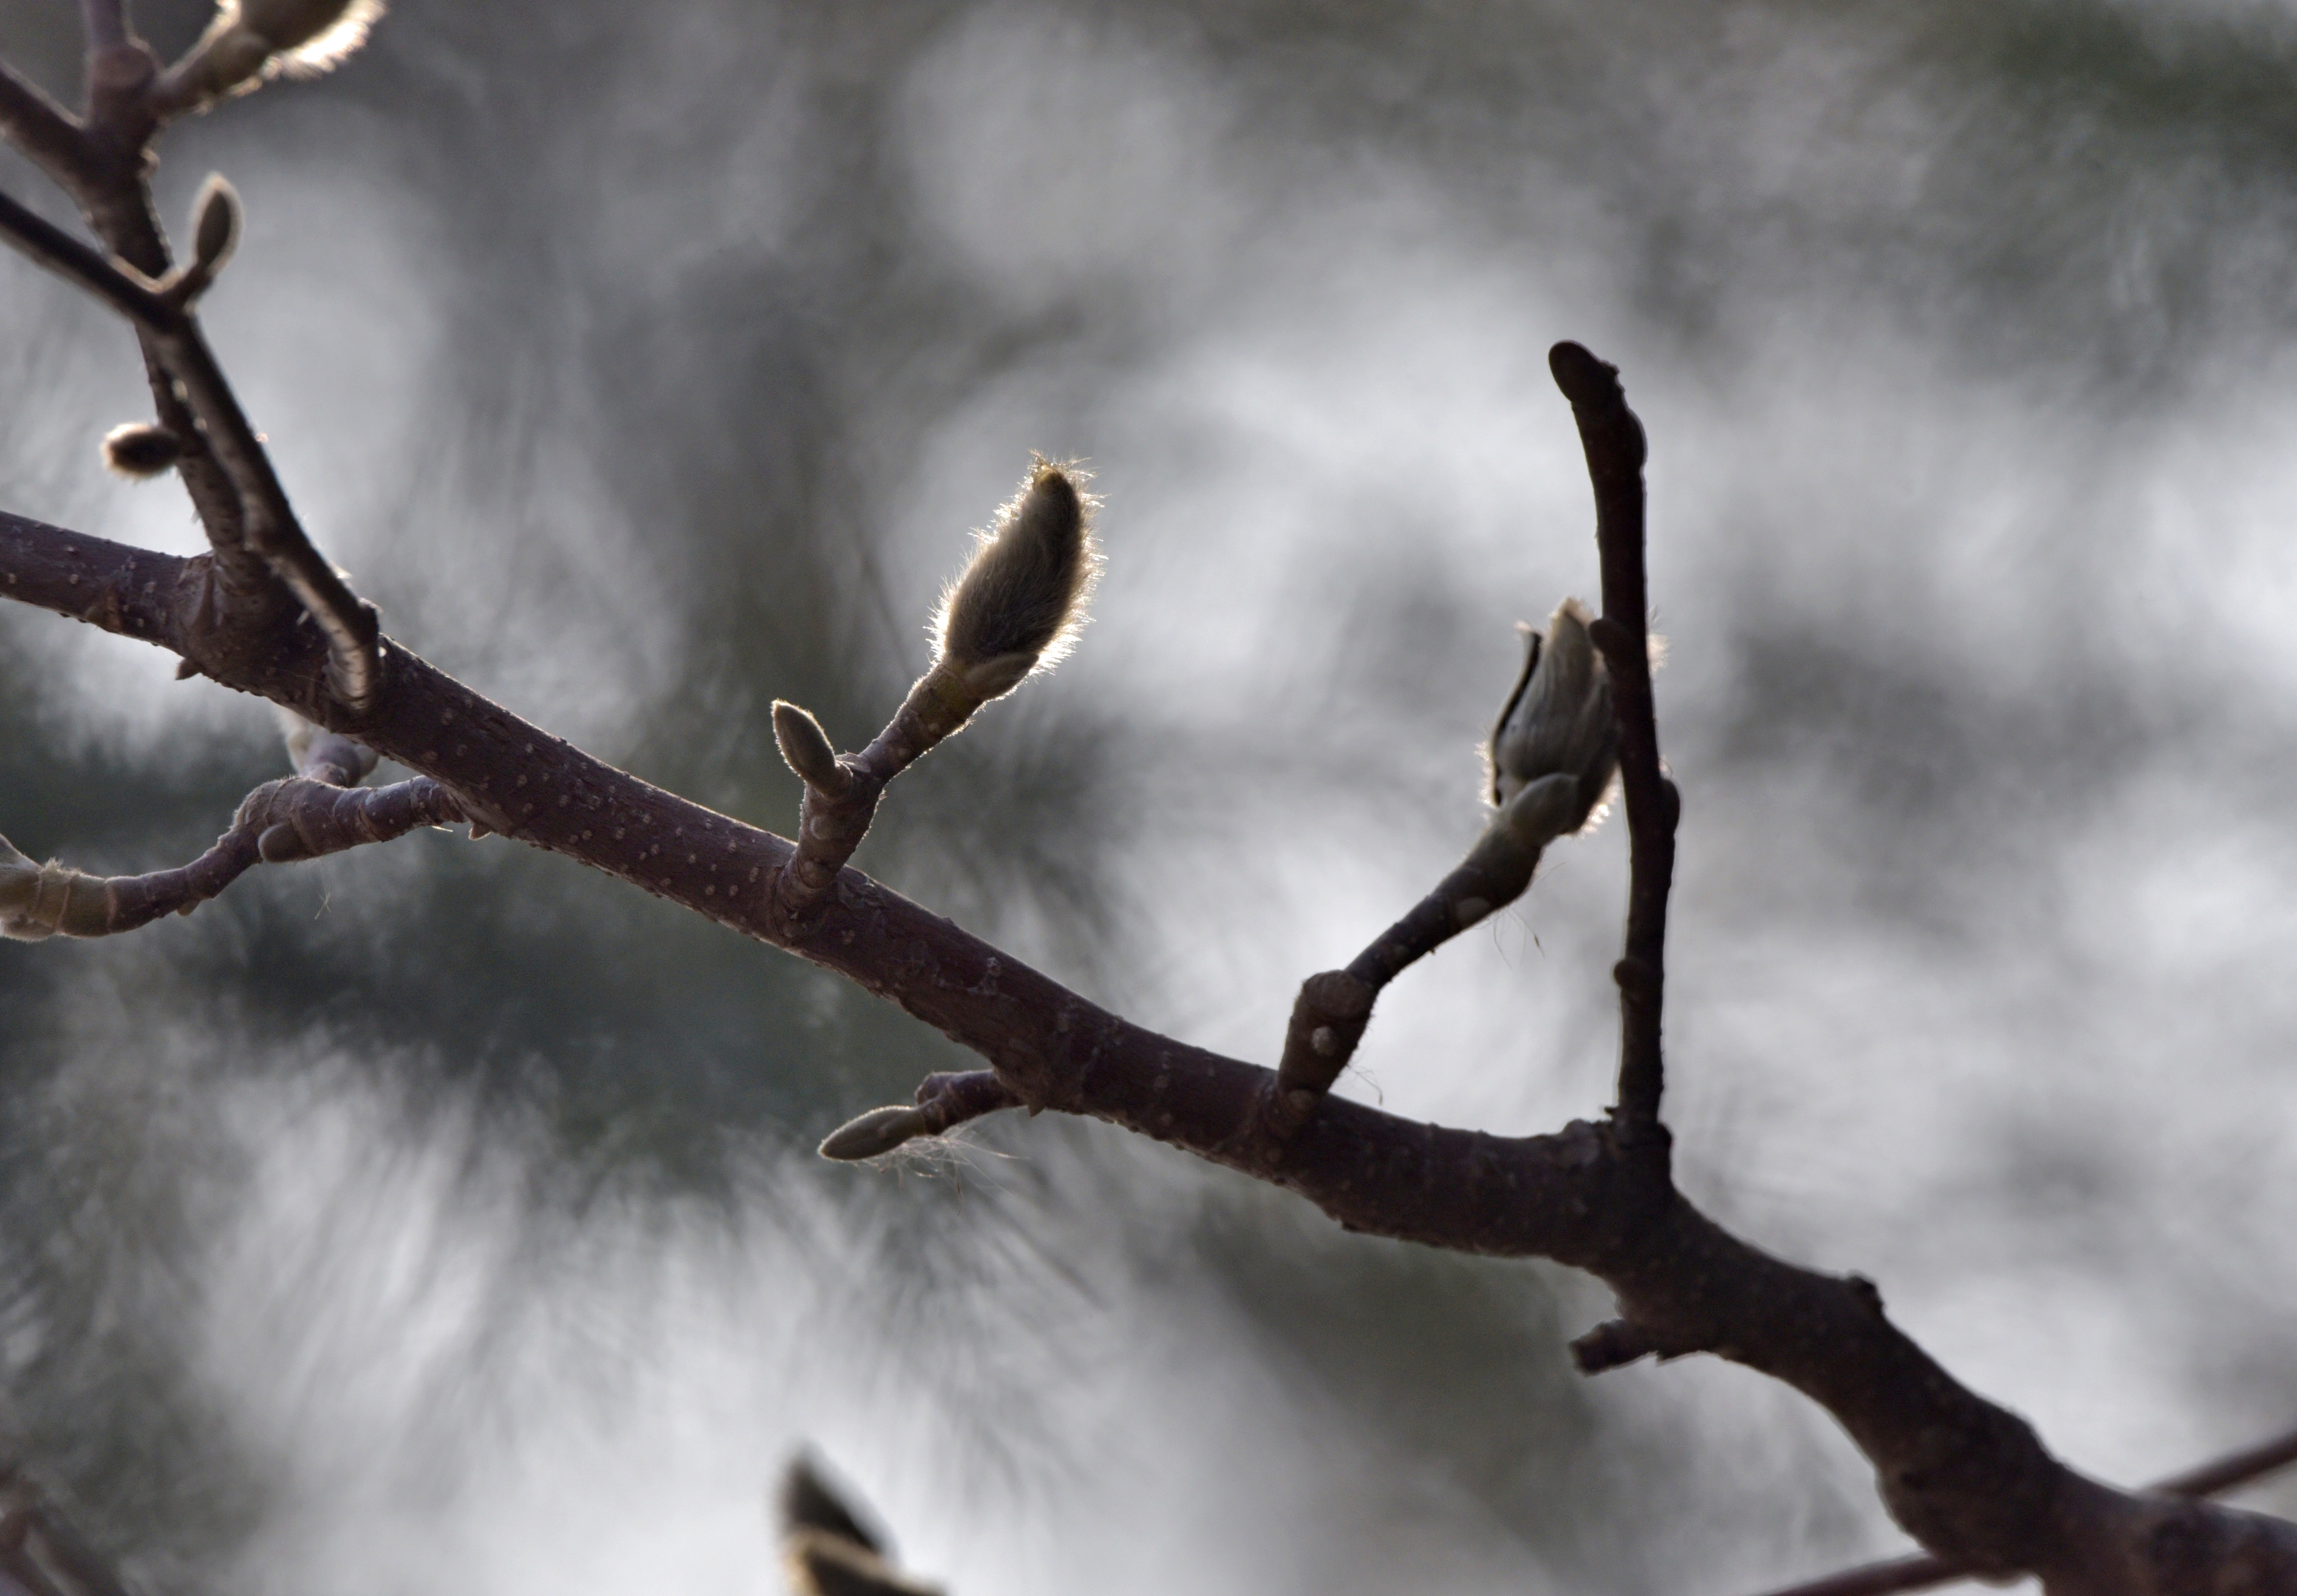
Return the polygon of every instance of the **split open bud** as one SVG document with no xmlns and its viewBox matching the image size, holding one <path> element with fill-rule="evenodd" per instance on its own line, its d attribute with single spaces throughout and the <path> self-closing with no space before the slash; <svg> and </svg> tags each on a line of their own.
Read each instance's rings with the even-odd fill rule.
<svg viewBox="0 0 2297 1596">
<path fill-rule="evenodd" d="M 197 108 L 230 95 L 246 92 L 274 75 L 305 77 L 325 73 L 357 50 L 384 11 L 383 0 L 221 0 L 215 20 L 189 53 L 169 70 L 164 92 L 169 103 L 184 110 Z"/>
<path fill-rule="evenodd" d="M 120 476 L 140 480 L 155 477 L 174 466 L 184 455 L 184 440 L 173 431 L 152 423 L 130 423 L 113 428 L 103 440 L 102 448 L 105 467 Z"/>
<path fill-rule="evenodd" d="M 1000 509 L 996 523 L 980 540 L 970 563 L 945 592 L 934 624 L 936 683 L 961 721 L 980 706 L 1010 691 L 1033 670 L 1056 664 L 1073 648 L 1100 564 L 1089 523 L 1093 503 L 1071 471 L 1039 458 L 1019 493 Z"/>
<path fill-rule="evenodd" d="M 1545 635 L 1528 631 L 1524 670 L 1494 728 L 1489 747 L 1493 801 L 1505 814 L 1518 798 L 1534 785 L 1558 775 L 1573 777 L 1573 809 L 1556 836 L 1579 831 L 1601 798 L 1617 768 L 1618 735 L 1609 672 L 1588 632 L 1590 615 L 1578 600 L 1567 597 L 1552 616 Z"/>
</svg>

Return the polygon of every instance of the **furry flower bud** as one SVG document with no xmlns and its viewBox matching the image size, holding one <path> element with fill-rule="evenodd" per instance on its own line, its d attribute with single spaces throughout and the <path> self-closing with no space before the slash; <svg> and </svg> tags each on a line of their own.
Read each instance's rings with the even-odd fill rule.
<svg viewBox="0 0 2297 1596">
<path fill-rule="evenodd" d="M 976 705 L 1008 693 L 1033 670 L 1056 663 L 1073 646 L 1100 562 L 1089 528 L 1091 502 L 1069 471 L 1040 459 L 1019 494 L 1001 508 L 994 529 L 981 539 L 970 563 L 945 593 L 934 627 L 938 665 L 960 683 Z"/>
<path fill-rule="evenodd" d="M 1577 782 L 1574 808 L 1560 835 L 1579 830 L 1603 794 L 1616 768 L 1618 736 L 1608 671 L 1588 633 L 1588 611 L 1576 599 L 1567 598 L 1552 615 L 1546 633 L 1527 632 L 1526 666 L 1494 728 L 1490 745 L 1493 802 L 1503 806 L 1530 786 L 1555 774 L 1572 776 Z"/>
<path fill-rule="evenodd" d="M 169 71 L 164 93 L 179 108 L 196 108 L 226 95 L 245 92 L 273 75 L 313 76 L 327 71 L 358 49 L 384 10 L 383 0 L 219 0 L 216 17 L 193 49 Z"/>
<path fill-rule="evenodd" d="M 183 440 L 172 431 L 151 423 L 130 423 L 113 428 L 103 439 L 102 448 L 105 466 L 119 475 L 136 479 L 151 478 L 169 470 L 181 458 L 184 449 Z"/>
</svg>

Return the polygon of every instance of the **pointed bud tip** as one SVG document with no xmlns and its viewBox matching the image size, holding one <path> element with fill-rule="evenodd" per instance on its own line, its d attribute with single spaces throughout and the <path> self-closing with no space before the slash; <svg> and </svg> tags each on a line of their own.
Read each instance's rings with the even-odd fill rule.
<svg viewBox="0 0 2297 1596">
<path fill-rule="evenodd" d="M 193 205 L 194 259 L 202 274 L 210 277 L 218 271 L 237 244 L 242 226 L 243 207 L 234 186 L 218 174 L 210 174 L 204 182 Z"/>
<path fill-rule="evenodd" d="M 838 761 L 835 748 L 817 720 L 804 708 L 788 701 L 775 700 L 770 712 L 778 746 L 788 768 L 811 787 L 836 794 L 848 784 L 848 774 Z"/>
</svg>

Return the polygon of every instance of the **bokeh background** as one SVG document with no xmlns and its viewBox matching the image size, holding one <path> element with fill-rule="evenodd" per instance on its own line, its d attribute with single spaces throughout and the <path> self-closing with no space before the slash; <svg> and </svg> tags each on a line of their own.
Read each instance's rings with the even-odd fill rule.
<svg viewBox="0 0 2297 1596">
<path fill-rule="evenodd" d="M 764 707 L 793 696 L 858 746 L 922 663 L 932 596 L 1037 449 L 1095 469 L 1110 564 L 1081 652 L 903 778 L 860 862 L 1101 1001 L 1191 1041 L 1271 1060 L 1298 978 L 1343 961 L 1449 866 L 1478 827 L 1477 745 L 1519 662 L 1513 625 L 1595 585 L 1586 481 L 1544 351 L 1568 335 L 1618 363 L 1649 431 L 1662 736 L 1687 798 L 1673 942 L 1671 1107 L 1685 1185 L 1730 1224 L 1796 1259 L 1872 1275 L 1912 1333 L 2085 1468 L 2136 1483 L 2297 1419 L 2296 1131 L 2297 617 L 2297 13 L 2265 0 L 1853 0 L 1848 4 L 1001 0 L 400 0 L 366 52 L 327 81 L 276 86 L 177 130 L 159 184 L 171 218 L 210 169 L 239 185 L 251 221 L 209 325 L 309 525 L 406 644 L 548 728 L 704 802 L 786 830 L 796 803 Z M 812 1444 L 889 1522 L 906 1560 L 967 1596 L 1067 1592 L 1528 1592 L 1731 1596 L 1903 1546 L 1832 1421 L 1758 1378 L 1702 1359 L 1579 1381 L 1563 1345 L 1607 1306 L 1584 1279 L 1343 1236 L 1301 1204 L 1095 1124 L 985 1122 L 950 1151 L 877 1172 L 820 1165 L 812 1140 L 955 1059 L 940 1039 L 796 962 L 516 844 L 432 835 L 247 879 L 215 905 L 115 942 L 0 947 L 0 1421 L 94 1535 L 155 1590 L 308 1593 L 778 1591 L 764 1497 L 794 1448 Z M 28 851 L 108 871 L 180 863 L 283 761 L 267 709 L 56 616 L 0 610 L 0 830 Z M 1607 1097 L 1625 843 L 1616 825 L 1556 851 L 1530 898 L 1392 990 L 1346 1089 L 1403 1114 L 1520 1133 L 1596 1112 Z M 104 479 L 95 441 L 145 406 L 128 333 L 27 264 L 0 260 L 0 494 L 14 511 L 181 553 L 201 547 L 178 489 Z M 5 0 L 6 53 L 67 94 L 78 44 L 67 0 Z M 196 0 L 139 0 L 138 21 L 172 52 L 206 20 Z"/>
</svg>

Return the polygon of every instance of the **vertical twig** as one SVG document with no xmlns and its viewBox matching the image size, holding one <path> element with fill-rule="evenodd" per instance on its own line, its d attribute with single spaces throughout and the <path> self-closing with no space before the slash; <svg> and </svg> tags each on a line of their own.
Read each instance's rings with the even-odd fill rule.
<svg viewBox="0 0 2297 1596">
<path fill-rule="evenodd" d="M 1644 432 L 1624 396 L 1616 368 L 1568 341 L 1550 350 L 1551 371 L 1572 407 L 1582 438 L 1596 503 L 1603 613 L 1589 629 L 1609 666 L 1619 731 L 1619 761 L 1631 850 L 1631 876 L 1625 951 L 1614 972 L 1621 993 L 1622 1040 L 1616 1119 L 1626 1133 L 1657 1131 L 1663 1082 L 1661 1032 L 1665 930 L 1680 800 L 1659 760 L 1650 670 L 1644 551 Z"/>
</svg>

